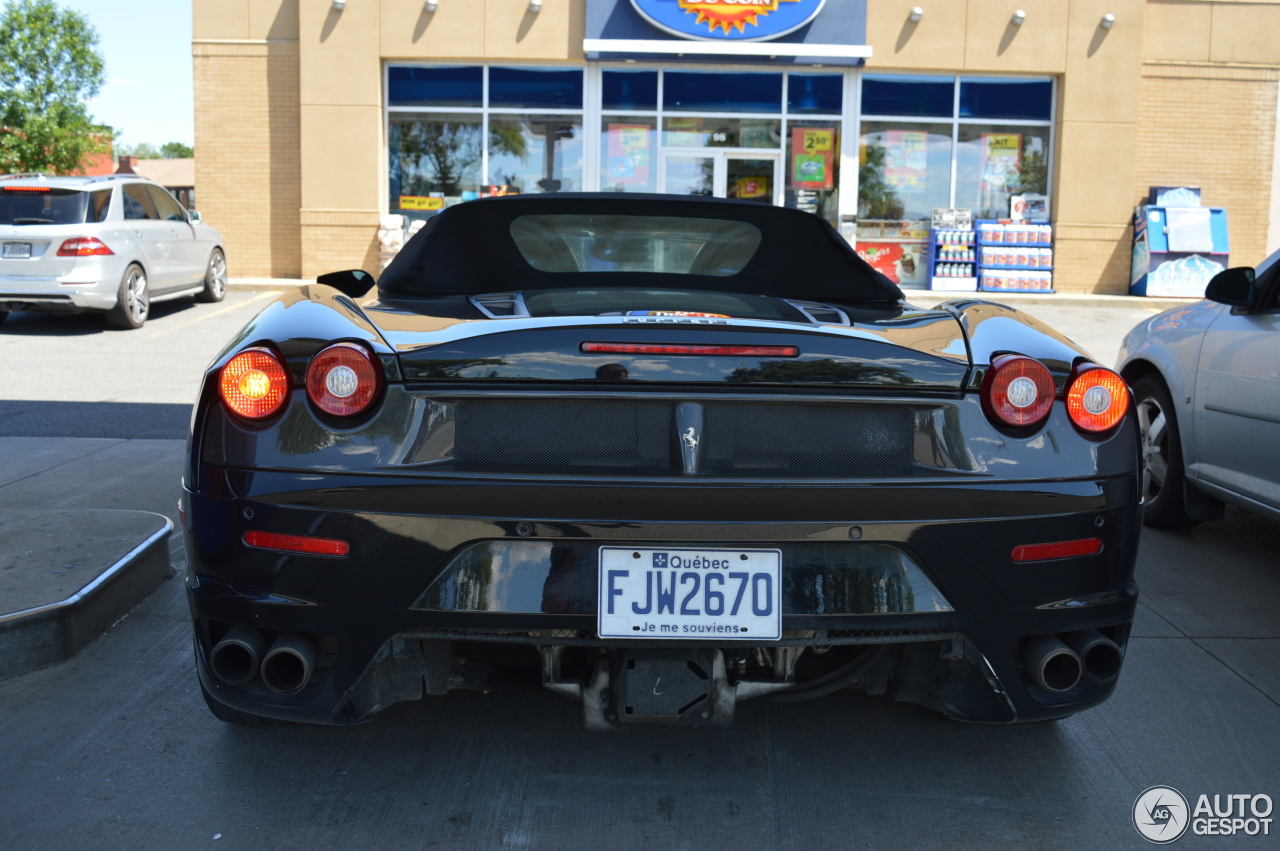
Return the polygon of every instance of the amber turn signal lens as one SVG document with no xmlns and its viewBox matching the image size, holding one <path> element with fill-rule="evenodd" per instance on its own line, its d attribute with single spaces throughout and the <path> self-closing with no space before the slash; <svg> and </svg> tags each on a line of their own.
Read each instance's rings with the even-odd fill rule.
<svg viewBox="0 0 1280 851">
<path fill-rule="evenodd" d="M 351 343 L 337 343 L 321 351 L 313 357 L 308 367 L 306 383 L 308 396 L 316 406 L 326 413 L 337 416 L 352 416 L 365 411 L 375 400 L 381 387 L 380 370 L 372 355 L 361 346 Z"/>
<path fill-rule="evenodd" d="M 1048 415 L 1054 400 L 1054 383 L 1049 370 L 1039 361 L 1024 356 L 1006 355 L 995 359 L 983 382 L 981 393 L 983 404 L 989 416 L 1004 425 L 1020 427 L 1036 425 Z"/>
<path fill-rule="evenodd" d="M 220 389 L 223 400 L 234 413 L 250 419 L 262 419 L 273 415 L 283 406 L 288 390 L 288 372 L 275 354 L 266 349 L 249 349 L 233 357 L 223 368 L 220 375 Z"/>
<path fill-rule="evenodd" d="M 1101 432 L 1111 429 L 1122 420 L 1128 408 L 1129 390 L 1123 379 L 1111 370 L 1092 364 L 1087 364 L 1079 369 L 1069 388 L 1066 398 L 1068 413 L 1075 424 L 1086 431 Z"/>
</svg>

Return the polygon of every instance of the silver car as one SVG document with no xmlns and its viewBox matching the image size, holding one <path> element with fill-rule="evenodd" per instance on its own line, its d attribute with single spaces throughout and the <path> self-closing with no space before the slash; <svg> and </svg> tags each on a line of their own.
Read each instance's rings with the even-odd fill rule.
<svg viewBox="0 0 1280 851">
<path fill-rule="evenodd" d="M 220 233 L 200 221 L 199 213 L 189 213 L 162 186 L 133 174 L 92 177 L 51 177 L 39 175 L 14 175 L 0 178 L 0 322 L 13 310 L 56 312 L 105 311 L 107 324 L 119 328 L 140 328 L 149 316 L 150 304 L 191 295 L 202 301 L 215 302 L 224 298 L 227 284 L 225 249 Z"/>
<path fill-rule="evenodd" d="M 1218 274 L 1207 286 L 1206 301 L 1169 310 L 1139 324 L 1124 338 L 1119 357 L 1120 370 L 1132 388 L 1143 439 L 1145 522 L 1153 526 L 1184 526 L 1221 517 L 1224 502 L 1280 522 L 1280 250 L 1255 268 L 1232 268 Z"/>
</svg>

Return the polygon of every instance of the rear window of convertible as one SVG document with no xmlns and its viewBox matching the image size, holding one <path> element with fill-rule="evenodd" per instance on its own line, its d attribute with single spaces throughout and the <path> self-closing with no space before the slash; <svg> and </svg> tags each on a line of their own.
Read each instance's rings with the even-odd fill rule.
<svg viewBox="0 0 1280 851">
<path fill-rule="evenodd" d="M 727 277 L 742 271 L 761 244 L 761 233 L 755 225 L 739 221 L 682 217 L 607 215 L 529 215 L 516 218 L 510 226 L 511 236 L 526 262 L 539 271 L 558 273 L 589 272 L 646 272 Z"/>
</svg>

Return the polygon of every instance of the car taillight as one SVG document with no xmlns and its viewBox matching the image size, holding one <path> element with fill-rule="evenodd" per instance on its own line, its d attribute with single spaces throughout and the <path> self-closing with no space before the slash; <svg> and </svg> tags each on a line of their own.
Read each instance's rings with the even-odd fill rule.
<svg viewBox="0 0 1280 851">
<path fill-rule="evenodd" d="M 91 237 L 76 237 L 64 241 L 57 252 L 57 256 L 82 256 L 113 255 L 113 251 L 98 239 Z"/>
<path fill-rule="evenodd" d="M 308 365 L 306 383 L 308 396 L 316 406 L 327 413 L 338 416 L 351 416 L 362 412 L 372 404 L 379 392 L 381 370 L 371 354 L 361 346 L 351 343 L 336 343 L 316 354 Z"/>
<path fill-rule="evenodd" d="M 349 554 L 350 549 L 349 543 L 340 539 L 336 539 L 286 534 L 255 530 L 245 532 L 242 540 L 248 546 L 257 548 L 317 555 L 341 557 Z"/>
<path fill-rule="evenodd" d="M 1024 356 L 1007 355 L 994 359 L 982 385 L 981 397 L 988 416 L 1005 425 L 1020 427 L 1038 424 L 1048 415 L 1054 400 L 1054 383 L 1049 370 L 1040 362 Z"/>
<path fill-rule="evenodd" d="M 49 187 L 45 186 L 6 186 L 3 191 L 10 192 L 39 192 L 46 193 L 50 191 Z"/>
<path fill-rule="evenodd" d="M 251 419 L 263 419 L 276 413 L 284 404 L 289 387 L 288 372 L 284 365 L 274 353 L 266 349 L 255 348 L 244 351 L 232 358 L 222 369 L 220 376 L 220 392 L 225 403 L 236 414 Z"/>
<path fill-rule="evenodd" d="M 1067 410 L 1073 422 L 1082 429 L 1092 432 L 1101 432 L 1109 430 L 1119 423 L 1128 409 L 1129 391 L 1123 379 L 1113 371 L 1094 364 L 1085 364 L 1077 368 L 1066 395 Z"/>
</svg>

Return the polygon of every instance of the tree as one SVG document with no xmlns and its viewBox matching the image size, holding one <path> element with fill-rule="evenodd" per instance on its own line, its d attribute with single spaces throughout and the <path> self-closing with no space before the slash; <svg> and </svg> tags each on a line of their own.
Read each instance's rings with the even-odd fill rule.
<svg viewBox="0 0 1280 851">
<path fill-rule="evenodd" d="M 117 157 L 127 157 L 131 156 L 140 159 L 160 159 L 164 156 L 161 151 L 154 146 L 146 142 L 131 144 L 120 144 L 116 146 L 115 153 Z"/>
<path fill-rule="evenodd" d="M 91 154 L 105 151 L 112 131 L 93 123 L 85 102 L 98 93 L 104 79 L 104 61 L 97 48 L 98 34 L 80 13 L 61 9 L 51 0 L 11 0 L 0 15 L 0 171 L 15 172 L 34 171 L 64 174 L 79 170 Z"/>
<path fill-rule="evenodd" d="M 166 159 L 181 158 L 191 158 L 195 155 L 193 148 L 180 142 L 172 141 L 162 145 L 160 152 L 162 157 Z"/>
</svg>

